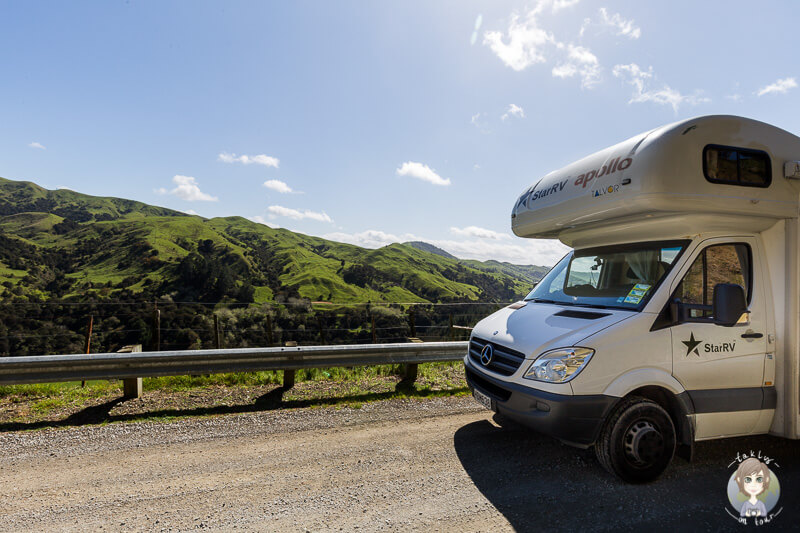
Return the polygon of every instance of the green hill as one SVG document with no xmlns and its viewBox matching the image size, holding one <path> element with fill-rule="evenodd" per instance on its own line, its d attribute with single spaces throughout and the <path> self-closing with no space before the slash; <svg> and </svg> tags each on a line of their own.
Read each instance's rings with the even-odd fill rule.
<svg viewBox="0 0 800 533">
<path fill-rule="evenodd" d="M 450 259 L 458 259 L 448 252 L 429 243 L 421 241 L 410 241 L 403 244 L 444 257 Z"/>
<path fill-rule="evenodd" d="M 90 196 L 69 190 L 50 191 L 32 183 L 0 179 L 0 297 L 24 299 L 170 299 L 176 301 L 269 302 L 295 298 L 342 303 L 353 302 L 416 302 L 509 301 L 525 295 L 546 269 L 542 267 L 512 265 L 507 263 L 460 260 L 417 243 L 395 244 L 374 250 L 268 227 L 240 217 L 206 219 L 130 200 Z"/>
</svg>

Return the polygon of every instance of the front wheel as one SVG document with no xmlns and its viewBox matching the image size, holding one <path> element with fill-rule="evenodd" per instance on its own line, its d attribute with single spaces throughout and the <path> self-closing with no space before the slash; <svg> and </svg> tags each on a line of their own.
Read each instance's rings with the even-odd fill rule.
<svg viewBox="0 0 800 533">
<path fill-rule="evenodd" d="M 633 397 L 623 400 L 605 424 L 595 445 L 595 450 L 599 461 L 605 469 L 630 483 L 641 483 L 656 479 L 668 466 L 674 454 L 676 443 L 676 434 L 674 425 L 669 415 L 660 405 L 641 397 Z"/>
</svg>

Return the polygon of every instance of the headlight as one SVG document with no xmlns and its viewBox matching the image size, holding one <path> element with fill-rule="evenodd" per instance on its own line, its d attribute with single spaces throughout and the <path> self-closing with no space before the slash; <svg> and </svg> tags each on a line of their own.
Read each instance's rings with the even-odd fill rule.
<svg viewBox="0 0 800 533">
<path fill-rule="evenodd" d="M 577 347 L 558 349 L 543 353 L 533 362 L 525 373 L 523 378 L 547 382 L 560 383 L 568 382 L 578 374 L 586 365 L 594 353 L 593 349 Z"/>
</svg>

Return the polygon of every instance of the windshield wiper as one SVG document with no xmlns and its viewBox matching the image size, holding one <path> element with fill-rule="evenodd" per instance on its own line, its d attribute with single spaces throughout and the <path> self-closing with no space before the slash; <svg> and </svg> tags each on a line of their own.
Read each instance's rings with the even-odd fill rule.
<svg viewBox="0 0 800 533">
<path fill-rule="evenodd" d="M 565 302 L 552 300 L 548 299 L 538 298 L 534 298 L 525 301 L 532 301 L 538 303 L 546 303 L 571 306 L 576 305 L 571 302 Z"/>
<path fill-rule="evenodd" d="M 599 304 L 579 303 L 575 304 L 575 306 L 591 308 L 603 309 L 607 309 L 610 307 L 605 305 Z"/>
</svg>

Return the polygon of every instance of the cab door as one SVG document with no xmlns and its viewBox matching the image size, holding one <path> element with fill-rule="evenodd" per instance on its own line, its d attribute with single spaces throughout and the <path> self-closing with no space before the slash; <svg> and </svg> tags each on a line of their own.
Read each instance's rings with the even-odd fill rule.
<svg viewBox="0 0 800 533">
<path fill-rule="evenodd" d="M 758 260 L 756 239 L 748 237 L 733 239 L 715 239 L 706 241 L 695 251 L 688 269 L 678 281 L 672 292 L 672 300 L 681 303 L 712 306 L 714 287 L 720 283 L 734 283 L 742 286 L 747 296 L 749 313 L 744 314 L 738 323 L 731 327 L 714 324 L 711 310 L 691 310 L 691 317 L 709 321 L 677 323 L 671 327 L 673 355 L 673 375 L 684 386 L 694 405 L 697 439 L 747 434 L 756 426 L 762 411 L 770 402 L 763 387 L 764 368 L 767 346 L 767 315 L 761 268 Z"/>
</svg>

